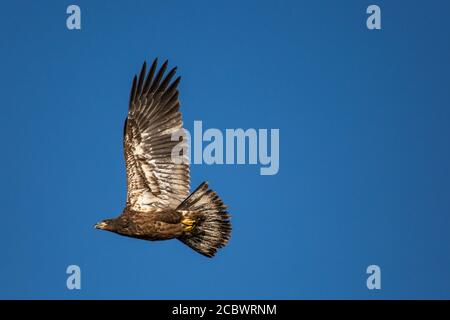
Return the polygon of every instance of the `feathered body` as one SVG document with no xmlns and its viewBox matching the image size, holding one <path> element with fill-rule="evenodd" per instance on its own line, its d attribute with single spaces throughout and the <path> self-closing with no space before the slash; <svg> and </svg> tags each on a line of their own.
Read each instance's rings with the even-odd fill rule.
<svg viewBox="0 0 450 320">
<path fill-rule="evenodd" d="M 156 73 L 157 60 L 155 59 L 147 75 L 145 62 L 138 77 L 134 77 L 130 96 L 128 116 L 124 126 L 124 149 L 127 177 L 127 197 L 126 206 L 120 216 L 114 219 L 108 219 L 96 224 L 96 228 L 114 232 L 125 236 L 147 240 L 164 240 L 176 238 L 203 255 L 211 257 L 229 241 L 231 226 L 225 206 L 215 192 L 209 189 L 205 181 L 189 196 L 189 165 L 186 160 L 186 154 L 177 154 L 177 161 L 173 160 L 172 150 L 176 145 L 185 144 L 184 140 L 172 141 L 172 134 L 182 131 L 182 119 L 179 111 L 178 88 L 180 77 L 171 82 L 176 70 L 172 69 L 164 76 L 167 66 L 167 60 Z M 180 150 L 187 150 L 186 146 Z"/>
</svg>

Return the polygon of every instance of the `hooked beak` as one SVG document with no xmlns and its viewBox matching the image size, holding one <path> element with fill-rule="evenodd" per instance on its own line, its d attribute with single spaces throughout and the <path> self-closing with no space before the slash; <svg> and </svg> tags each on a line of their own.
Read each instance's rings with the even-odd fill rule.
<svg viewBox="0 0 450 320">
<path fill-rule="evenodd" d="M 96 229 L 105 229 L 107 225 L 107 223 L 105 222 L 100 222 L 94 225 L 95 230 Z"/>
</svg>

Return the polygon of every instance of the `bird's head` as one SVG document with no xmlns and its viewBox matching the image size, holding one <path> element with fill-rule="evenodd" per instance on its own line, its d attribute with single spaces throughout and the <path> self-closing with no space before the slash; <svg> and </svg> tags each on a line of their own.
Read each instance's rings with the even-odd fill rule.
<svg viewBox="0 0 450 320">
<path fill-rule="evenodd" d="M 108 219 L 101 221 L 94 225 L 94 228 L 97 229 L 106 230 L 110 231 L 114 230 L 115 225 L 113 219 Z"/>
</svg>

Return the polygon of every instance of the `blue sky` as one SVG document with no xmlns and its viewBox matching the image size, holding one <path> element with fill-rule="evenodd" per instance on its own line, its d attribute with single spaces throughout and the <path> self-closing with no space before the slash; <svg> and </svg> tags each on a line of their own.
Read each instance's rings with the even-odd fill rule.
<svg viewBox="0 0 450 320">
<path fill-rule="evenodd" d="M 1 60 L 2 156 L 0 160 L 1 229 L 0 298 L 186 298 L 276 298 L 299 299 L 322 298 L 450 298 L 450 196 L 450 107 L 450 52 L 448 14 L 450 6 L 446 1 L 352 1 L 333 1 L 27 1 L 4 3 L 0 12 Z M 125 202 L 125 171 L 122 150 L 122 126 L 126 112 L 131 79 L 143 63 L 157 57 L 168 59 L 182 77 L 180 94 L 185 126 L 191 130 L 195 119 L 203 121 L 204 128 L 280 128 L 280 169 L 277 175 L 261 176 L 256 165 L 192 165 L 191 170 L 192 189 L 206 179 L 229 206 L 234 228 L 231 241 L 214 259 L 204 258 L 175 240 L 153 243 L 125 238 L 92 229 L 94 222 L 120 214 Z M 382 30 L 370 31 L 365 26 L 367 5 L 377 3 L 382 9 Z M 366 268 L 373 263 L 382 267 L 382 290 L 370 292 L 366 286 Z M 72 3 L 81 6 L 82 30 L 69 31 L 66 27 L 66 7 Z M 66 267 L 72 264 L 81 266 L 82 290 L 69 291 L 66 287 Z"/>
</svg>

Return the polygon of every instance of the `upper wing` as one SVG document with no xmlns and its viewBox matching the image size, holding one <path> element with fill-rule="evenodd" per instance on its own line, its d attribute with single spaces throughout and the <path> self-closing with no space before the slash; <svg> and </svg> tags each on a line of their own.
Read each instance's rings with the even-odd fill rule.
<svg viewBox="0 0 450 320">
<path fill-rule="evenodd" d="M 187 150 L 185 138 L 181 141 L 171 141 L 172 133 L 182 131 L 182 121 L 179 109 L 178 92 L 177 87 L 181 77 L 179 77 L 170 84 L 177 68 L 173 68 L 163 79 L 167 66 L 167 60 L 161 67 L 155 76 L 157 60 L 155 59 L 147 76 L 145 61 L 138 79 L 134 77 L 130 95 L 129 110 L 124 129 L 124 148 L 127 177 L 127 205 L 131 210 L 142 211 L 147 211 L 157 208 L 175 208 L 189 195 L 189 166 L 186 161 L 174 163 L 171 156 L 174 146 L 181 143 L 185 145 L 181 150 Z"/>
</svg>

